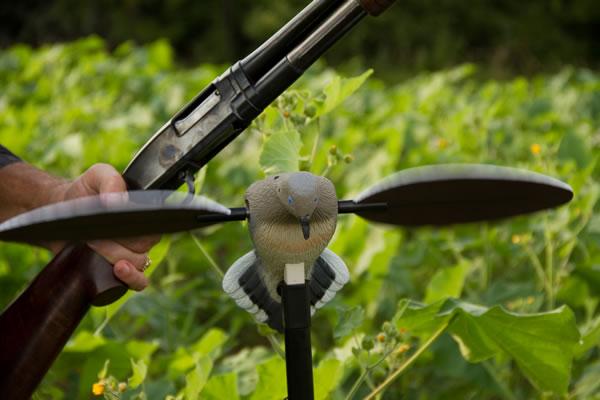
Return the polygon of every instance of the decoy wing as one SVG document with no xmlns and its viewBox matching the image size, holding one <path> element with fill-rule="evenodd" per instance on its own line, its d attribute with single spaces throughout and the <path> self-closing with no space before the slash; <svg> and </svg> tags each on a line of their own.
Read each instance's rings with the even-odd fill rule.
<svg viewBox="0 0 600 400">
<path fill-rule="evenodd" d="M 284 329 L 283 322 L 282 306 L 280 302 L 272 298 L 261 275 L 261 264 L 254 250 L 235 261 L 225 275 L 222 285 L 225 292 L 242 308 L 251 313 L 257 322 L 265 323 L 282 334 Z M 349 280 L 349 273 L 347 267 L 340 257 L 326 248 L 314 264 L 309 282 L 309 296 L 311 307 L 311 315 L 317 310 L 333 299 L 336 294 Z"/>
<path fill-rule="evenodd" d="M 241 257 L 229 268 L 223 279 L 222 285 L 223 289 L 236 303 L 240 307 L 252 314 L 256 321 L 267 324 L 272 328 L 283 333 L 282 309 L 280 303 L 272 298 L 259 271 L 262 267 L 254 249 Z"/>
<path fill-rule="evenodd" d="M 176 232 L 200 228 L 226 221 L 241 220 L 246 218 L 246 209 L 230 209 L 204 197 L 191 195 L 183 192 L 161 191 L 129 191 L 131 192 L 111 193 L 86 197 L 48 205 L 17 216 L 0 224 L 0 240 L 24 242 L 66 240 L 83 241 L 98 239 L 129 237 Z"/>
<path fill-rule="evenodd" d="M 354 201 L 340 201 L 339 206 L 339 213 L 354 213 L 368 220 L 387 224 L 409 226 L 432 225 L 438 226 L 498 219 L 553 208 L 568 202 L 572 199 L 573 193 L 570 186 L 556 179 L 538 173 L 512 168 L 478 164 L 449 164 L 414 168 L 399 172 L 390 176 L 362 193 Z"/>
<path fill-rule="evenodd" d="M 315 310 L 321 308 L 335 297 L 337 293 L 349 280 L 349 272 L 344 262 L 337 254 L 326 248 L 318 259 L 313 267 L 309 284 L 311 309 L 311 314 L 314 314 Z"/>
</svg>

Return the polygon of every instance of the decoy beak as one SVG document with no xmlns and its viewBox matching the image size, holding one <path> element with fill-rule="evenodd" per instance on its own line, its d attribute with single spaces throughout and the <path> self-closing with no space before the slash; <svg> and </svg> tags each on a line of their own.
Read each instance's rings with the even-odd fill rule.
<svg viewBox="0 0 600 400">
<path fill-rule="evenodd" d="M 304 217 L 300 218 L 300 223 L 302 228 L 303 236 L 305 240 L 308 240 L 310 236 L 310 219 L 309 215 Z"/>
</svg>

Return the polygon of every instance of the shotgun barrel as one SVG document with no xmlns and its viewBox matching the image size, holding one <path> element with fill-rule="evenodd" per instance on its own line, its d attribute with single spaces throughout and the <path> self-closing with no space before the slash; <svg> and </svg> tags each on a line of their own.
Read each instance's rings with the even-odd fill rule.
<svg viewBox="0 0 600 400">
<path fill-rule="evenodd" d="M 344 0 L 318 0 L 311 3 L 284 26 L 276 33 L 253 52 L 241 61 L 242 67 L 251 82 L 255 83 L 263 76 L 278 62 L 290 52 L 302 39 L 306 37 L 306 33 L 310 32 L 326 18 L 334 7 L 340 4 Z"/>
<path fill-rule="evenodd" d="M 249 56 L 235 64 L 214 81 L 152 136 L 135 156 L 123 174 L 129 189 L 175 189 L 191 177 L 234 139 L 273 101 L 300 77 L 305 70 L 367 14 L 377 15 L 391 5 L 394 0 L 315 0 Z M 113 276 L 111 265 L 84 244 L 71 244 L 55 257 L 38 275 L 31 284 L 0 316 L 0 392 L 4 398 L 18 400 L 30 397 L 91 305 L 100 306 L 110 304 L 122 296 L 127 290 L 124 284 Z"/>
</svg>

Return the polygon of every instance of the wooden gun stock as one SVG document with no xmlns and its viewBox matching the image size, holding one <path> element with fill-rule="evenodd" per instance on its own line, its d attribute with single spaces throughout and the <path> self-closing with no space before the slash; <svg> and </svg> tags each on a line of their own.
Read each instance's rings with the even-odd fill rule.
<svg viewBox="0 0 600 400">
<path fill-rule="evenodd" d="M 115 301 L 127 291 L 127 287 L 113 275 L 112 266 L 104 259 L 84 244 L 68 245 L 43 269 L 30 285 L 0 316 L 0 333 L 2 337 L 0 344 L 0 392 L 3 398 L 14 400 L 29 399 L 44 376 L 91 305 L 105 305 Z"/>
</svg>

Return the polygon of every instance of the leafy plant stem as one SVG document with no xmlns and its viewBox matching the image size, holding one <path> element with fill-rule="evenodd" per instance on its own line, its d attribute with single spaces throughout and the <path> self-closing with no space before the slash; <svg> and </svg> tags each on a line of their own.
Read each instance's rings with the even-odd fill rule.
<svg viewBox="0 0 600 400">
<path fill-rule="evenodd" d="M 365 380 L 369 381 L 369 376 L 372 370 L 376 368 L 385 360 L 386 360 L 389 355 L 393 353 L 396 348 L 395 348 L 383 354 L 383 356 L 374 363 L 365 367 L 361 366 L 362 372 L 355 382 L 345 399 L 347 400 L 351 400 Z"/>
<path fill-rule="evenodd" d="M 549 291 L 548 284 L 546 275 L 543 267 L 539 259 L 529 244 L 525 244 L 524 248 L 534 268 L 543 287 L 547 294 Z"/>
<path fill-rule="evenodd" d="M 100 324 L 94 332 L 94 336 L 98 336 L 107 325 L 110 320 L 109 316 L 108 318 L 108 313 L 107 313 L 101 324 Z"/>
<path fill-rule="evenodd" d="M 492 378 L 500 390 L 505 399 L 510 400 L 517 400 L 517 398 L 512 394 L 510 390 L 502 381 L 499 377 L 496 370 L 488 361 L 483 361 L 482 365 L 486 371 Z"/>
<path fill-rule="evenodd" d="M 320 123 L 320 118 L 316 118 L 317 129 L 317 133 L 316 133 L 311 152 L 311 154 L 309 162 L 310 168 L 313 165 L 316 155 L 320 139 L 321 130 Z"/>
<path fill-rule="evenodd" d="M 553 246 L 551 234 L 546 223 L 545 236 L 545 265 L 547 278 L 548 290 L 548 310 L 552 310 L 554 307 L 554 279 Z"/>
<path fill-rule="evenodd" d="M 202 244 L 200 242 L 196 236 L 191 233 L 190 232 L 191 237 L 206 259 L 208 260 L 209 264 L 215 272 L 219 277 L 221 279 L 223 279 L 224 275 L 223 271 L 221 269 L 215 261 L 206 250 Z"/>
<path fill-rule="evenodd" d="M 367 377 L 370 372 L 368 368 L 364 368 L 361 374 L 356 380 L 347 396 L 346 395 L 345 400 L 351 400 L 354 396 L 360 387 L 362 383 L 366 380 Z"/>
<path fill-rule="evenodd" d="M 413 364 L 424 351 L 428 349 L 435 340 L 444 333 L 452 320 L 452 318 L 450 318 L 436 330 L 423 345 L 419 348 L 403 363 L 393 372 L 376 388 L 363 399 L 365 400 L 369 400 L 373 399 L 382 392 L 398 377 L 409 367 Z"/>
<path fill-rule="evenodd" d="M 487 289 L 490 282 L 492 263 L 491 261 L 492 253 L 490 246 L 489 233 L 489 228 L 487 223 L 484 223 L 482 229 L 482 234 L 485 238 L 484 243 L 484 255 L 485 255 L 481 285 L 483 290 Z"/>
</svg>

